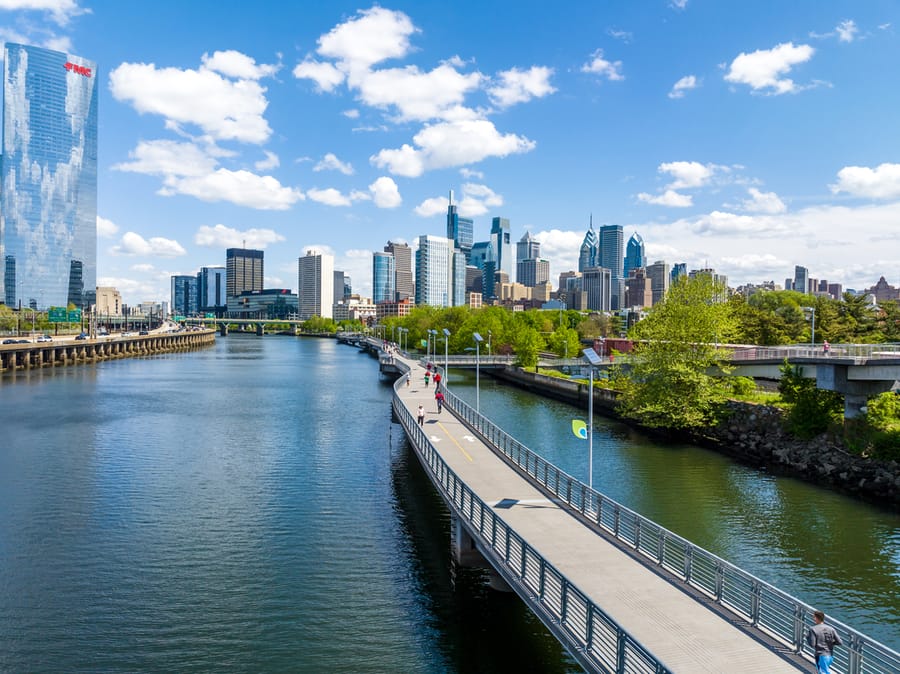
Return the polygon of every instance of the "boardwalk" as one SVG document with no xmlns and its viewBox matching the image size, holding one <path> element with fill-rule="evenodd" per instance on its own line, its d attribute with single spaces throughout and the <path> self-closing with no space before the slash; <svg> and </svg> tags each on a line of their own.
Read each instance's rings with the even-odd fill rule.
<svg viewBox="0 0 900 674">
<path fill-rule="evenodd" d="M 672 672 L 764 672 L 768 673 L 810 671 L 810 663 L 782 648 L 780 653 L 760 635 L 753 635 L 736 625 L 739 621 L 688 595 L 685 590 L 583 524 L 512 469 L 447 409 L 438 415 L 432 386 L 424 386 L 424 369 L 418 362 L 403 360 L 411 369 L 411 385 L 398 387 L 399 400 L 413 415 L 420 402 L 427 411 L 424 429 L 431 444 L 453 472 L 511 528 L 661 662 Z"/>
</svg>

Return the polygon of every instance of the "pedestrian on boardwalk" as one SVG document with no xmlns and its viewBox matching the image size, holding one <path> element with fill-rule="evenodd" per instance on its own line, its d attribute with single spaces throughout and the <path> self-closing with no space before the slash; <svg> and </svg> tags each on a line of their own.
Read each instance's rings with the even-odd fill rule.
<svg viewBox="0 0 900 674">
<path fill-rule="evenodd" d="M 826 339 L 823 343 L 823 351 L 825 356 L 829 355 L 830 349 L 830 345 L 829 343 Z"/>
<path fill-rule="evenodd" d="M 430 384 L 430 372 L 426 371 L 424 378 L 425 387 L 428 388 Z"/>
<path fill-rule="evenodd" d="M 419 404 L 417 411 L 417 420 L 419 425 L 422 426 L 424 425 L 425 412 L 424 408 L 422 404 Z"/>
<path fill-rule="evenodd" d="M 406 375 L 406 386 L 409 387 L 410 385 L 410 375 L 408 372 Z"/>
<path fill-rule="evenodd" d="M 830 669 L 833 659 L 833 647 L 843 645 L 841 638 L 832 626 L 824 624 L 825 614 L 821 611 L 814 611 L 813 616 L 815 625 L 809 629 L 807 636 L 807 643 L 813 650 L 818 674 L 830 674 Z"/>
<path fill-rule="evenodd" d="M 439 389 L 435 394 L 435 398 L 437 405 L 437 411 L 439 414 L 442 412 L 442 408 L 444 403 L 444 395 Z"/>
<path fill-rule="evenodd" d="M 439 388 L 441 380 L 441 376 L 439 372 L 435 372 L 434 377 L 434 382 L 436 387 Z"/>
</svg>

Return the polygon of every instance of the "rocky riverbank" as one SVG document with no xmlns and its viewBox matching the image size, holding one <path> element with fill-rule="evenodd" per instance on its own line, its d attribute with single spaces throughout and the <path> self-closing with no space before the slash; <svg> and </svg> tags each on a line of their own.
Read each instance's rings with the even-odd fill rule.
<svg viewBox="0 0 900 674">
<path fill-rule="evenodd" d="M 900 462 L 868 459 L 849 452 L 836 440 L 825 435 L 809 440 L 802 440 L 789 435 L 784 429 L 783 411 L 775 407 L 731 402 L 725 420 L 701 434 L 688 435 L 684 439 L 730 456 L 762 470 L 768 470 L 830 487 L 893 510 L 900 509 Z M 509 367 L 494 376 L 538 394 L 566 401 L 579 406 L 587 406 L 588 384 L 547 376 L 513 367 Z M 596 412 L 639 426 L 620 418 L 615 411 L 616 391 L 597 388 L 594 393 L 594 408 Z M 644 429 L 652 434 L 672 437 L 672 433 L 655 429 Z"/>
</svg>

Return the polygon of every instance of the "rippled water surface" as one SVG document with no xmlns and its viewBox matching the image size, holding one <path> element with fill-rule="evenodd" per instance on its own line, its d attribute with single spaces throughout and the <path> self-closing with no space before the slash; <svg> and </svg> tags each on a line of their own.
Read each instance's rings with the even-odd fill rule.
<svg viewBox="0 0 900 674">
<path fill-rule="evenodd" d="M 488 591 L 479 571 L 454 569 L 450 562 L 447 514 L 390 417 L 390 388 L 378 378 L 377 361 L 330 340 L 231 335 L 204 351 L 21 374 L 0 385 L 0 672 L 242 671 L 247 672 L 442 672 L 578 671 L 555 640 L 513 595 Z"/>
</svg>

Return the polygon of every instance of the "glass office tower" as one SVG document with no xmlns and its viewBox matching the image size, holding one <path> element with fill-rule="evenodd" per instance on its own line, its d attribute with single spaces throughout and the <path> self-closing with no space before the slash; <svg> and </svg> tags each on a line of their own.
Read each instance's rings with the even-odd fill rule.
<svg viewBox="0 0 900 674">
<path fill-rule="evenodd" d="M 96 299 L 97 137 L 98 114 L 97 65 L 83 58 L 43 48 L 7 43 L 4 48 L 2 155 L 0 159 L 0 257 L 4 262 L 1 297 L 7 305 L 44 309 L 51 306 L 89 308 Z"/>
</svg>

